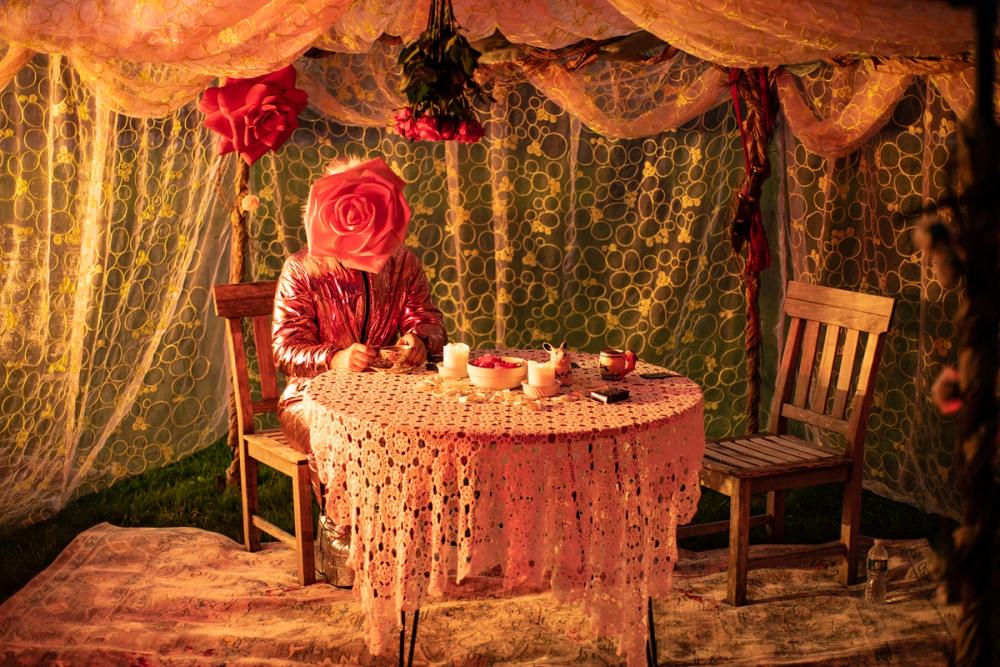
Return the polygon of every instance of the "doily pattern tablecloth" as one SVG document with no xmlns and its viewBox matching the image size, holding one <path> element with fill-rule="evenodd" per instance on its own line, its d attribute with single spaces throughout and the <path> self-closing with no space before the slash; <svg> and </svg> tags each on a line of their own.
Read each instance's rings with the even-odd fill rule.
<svg viewBox="0 0 1000 667">
<path fill-rule="evenodd" d="M 422 376 L 332 371 L 311 380 L 303 404 L 322 481 L 327 485 L 327 514 L 339 525 L 352 526 L 351 564 L 356 573 L 355 591 L 366 613 L 369 646 L 375 655 L 393 650 L 401 611 L 414 611 L 428 595 L 441 595 L 447 580 L 500 568 L 509 587 L 546 581 L 561 600 L 583 604 L 595 633 L 618 637 L 618 651 L 633 665 L 645 662 L 646 598 L 668 593 L 676 555 L 676 527 L 692 519 L 699 499 L 698 475 L 704 448 L 702 391 L 687 378 L 645 380 L 634 374 L 614 385 L 630 390 L 631 400 L 609 406 L 586 398 L 561 404 L 547 401 L 539 412 L 506 402 L 467 403 L 421 390 Z M 576 355 L 575 382 L 600 383 L 596 356 Z M 528 358 L 545 359 L 544 353 L 512 352 Z M 640 362 L 638 372 L 664 370 Z"/>
</svg>

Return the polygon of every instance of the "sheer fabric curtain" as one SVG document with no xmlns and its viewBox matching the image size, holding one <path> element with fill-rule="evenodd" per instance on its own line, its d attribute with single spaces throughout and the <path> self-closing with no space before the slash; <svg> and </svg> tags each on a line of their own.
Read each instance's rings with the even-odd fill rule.
<svg viewBox="0 0 1000 667">
<path fill-rule="evenodd" d="M 855 151 L 839 159 L 816 154 L 795 137 L 790 122 L 784 129 L 788 232 L 792 276 L 814 283 L 892 295 L 897 299 L 894 320 L 883 356 L 869 428 L 866 461 L 866 485 L 880 494 L 917 504 L 927 510 L 954 515 L 958 506 L 957 485 L 953 471 L 955 451 L 955 420 L 940 417 L 930 398 L 930 387 L 944 364 L 955 363 L 955 319 L 959 311 L 958 293 L 941 285 L 911 238 L 917 219 L 905 217 L 942 194 L 946 186 L 945 164 L 950 159 L 957 118 L 936 88 L 923 79 L 910 86 L 893 109 L 887 124 Z M 814 85 L 836 81 L 836 73 L 817 73 Z"/>
<path fill-rule="evenodd" d="M 140 120 L 117 115 L 83 84 L 62 56 L 36 56 L 0 94 L 0 152 L 4 157 L 0 181 L 0 261 L 3 265 L 0 309 L 0 526 L 35 521 L 52 513 L 76 495 L 106 486 L 116 479 L 169 463 L 212 442 L 224 424 L 226 384 L 221 332 L 210 312 L 210 290 L 224 261 L 220 206 L 213 187 L 219 165 L 192 106 L 159 120 Z"/>
<path fill-rule="evenodd" d="M 547 47 L 630 32 L 639 24 L 689 52 L 660 63 L 597 63 L 572 71 L 557 63 L 506 65 L 498 74 L 484 142 L 470 146 L 408 144 L 384 129 L 400 101 L 394 67 L 396 49 L 374 39 L 383 32 L 413 37 L 423 26 L 428 2 L 312 3 L 239 2 L 103 3 L 100 17 L 75 1 L 9 4 L 0 10 L 0 36 L 7 38 L 0 64 L 0 259 L 5 267 L 0 292 L 0 526 L 36 520 L 57 510 L 75 495 L 173 460 L 211 442 L 224 431 L 226 369 L 219 325 L 210 308 L 210 286 L 225 279 L 228 199 L 214 184 L 231 182 L 230 161 L 218 161 L 193 100 L 218 76 L 260 74 L 292 61 L 312 44 L 358 53 L 296 62 L 312 103 L 303 126 L 279 154 L 266 156 L 252 169 L 253 189 L 264 204 L 251 221 L 252 269 L 257 279 L 275 276 L 285 255 L 302 245 L 301 212 L 311 181 L 331 157 L 383 154 L 407 179 L 415 216 L 408 244 L 421 255 L 453 335 L 476 345 L 530 346 L 564 338 L 580 350 L 621 344 L 688 374 L 705 387 L 710 437 L 742 430 L 743 302 L 727 236 L 734 190 L 742 178 L 741 154 L 721 69 L 697 58 L 718 58 L 724 65 L 798 62 L 855 50 L 884 56 L 949 54 L 968 48 L 967 14 L 935 2 L 919 20 L 894 1 L 840 21 L 861 28 L 852 42 L 832 23 L 837 3 L 783 3 L 780 24 L 767 17 L 768 0 L 725 3 L 540 0 L 456 3 L 458 18 L 474 38 L 500 30 L 516 41 Z M 776 295 L 786 277 L 888 293 L 902 299 L 874 411 L 867 469 L 871 486 L 885 494 L 951 513 L 956 508 L 950 471 L 952 444 L 924 397 L 930 379 L 948 356 L 956 296 L 936 283 L 912 247 L 900 208 L 939 194 L 957 116 L 971 105 L 971 68 L 954 58 L 935 70 L 903 58 L 878 66 L 790 68 L 778 76 L 785 121 L 777 158 L 784 186 L 768 201 L 772 243 L 788 243 L 770 276 Z M 765 302 L 765 323 L 778 329 L 778 300 Z"/>
</svg>

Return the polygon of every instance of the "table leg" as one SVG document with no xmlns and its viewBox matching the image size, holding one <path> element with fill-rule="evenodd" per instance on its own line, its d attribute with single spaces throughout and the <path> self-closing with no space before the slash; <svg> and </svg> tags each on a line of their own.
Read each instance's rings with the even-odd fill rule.
<svg viewBox="0 0 1000 667">
<path fill-rule="evenodd" d="M 399 637 L 399 667 L 412 667 L 414 656 L 416 638 L 419 620 L 419 608 L 414 613 L 408 655 L 405 651 L 406 647 L 405 637 L 406 631 L 406 615 L 405 611 L 401 611 L 401 627 Z M 407 656 L 405 662 L 403 655 Z"/>
<path fill-rule="evenodd" d="M 410 639 L 407 667 L 412 667 L 413 663 L 415 646 L 420 612 L 418 608 L 414 613 L 413 626 Z"/>
<path fill-rule="evenodd" d="M 647 663 L 649 667 L 658 667 L 657 654 L 657 646 L 655 630 L 653 606 L 652 597 L 649 596 L 647 606 L 648 635 L 646 646 L 647 652 Z"/>
</svg>

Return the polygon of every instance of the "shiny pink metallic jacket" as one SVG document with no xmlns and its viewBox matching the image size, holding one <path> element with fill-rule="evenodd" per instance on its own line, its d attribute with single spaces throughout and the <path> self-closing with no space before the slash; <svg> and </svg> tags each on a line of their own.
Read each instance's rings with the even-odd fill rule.
<svg viewBox="0 0 1000 667">
<path fill-rule="evenodd" d="M 446 339 L 441 313 L 432 302 L 429 283 L 417 257 L 405 247 L 400 247 L 378 274 L 364 274 L 360 271 L 343 268 L 332 259 L 310 256 L 305 248 L 290 256 L 284 264 L 275 295 L 272 331 L 274 360 L 278 370 L 286 375 L 288 383 L 279 402 L 279 417 L 287 436 L 300 451 L 308 452 L 308 426 L 295 411 L 310 378 L 329 369 L 334 353 L 359 341 L 377 347 L 394 344 L 403 335 L 413 333 L 423 340 L 429 354 L 440 354 Z M 363 331 L 365 304 L 365 276 L 369 281 L 370 309 L 367 326 Z"/>
</svg>

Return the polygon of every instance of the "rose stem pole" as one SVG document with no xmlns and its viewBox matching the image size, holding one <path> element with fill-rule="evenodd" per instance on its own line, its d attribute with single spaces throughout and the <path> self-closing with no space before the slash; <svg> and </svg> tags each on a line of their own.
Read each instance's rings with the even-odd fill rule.
<svg viewBox="0 0 1000 667">
<path fill-rule="evenodd" d="M 762 338 L 759 305 L 760 273 L 752 270 L 746 270 L 743 277 L 746 305 L 746 321 L 744 334 L 747 377 L 747 433 L 752 434 L 759 433 L 760 375 L 760 344 Z"/>
<path fill-rule="evenodd" d="M 229 218 L 231 228 L 229 281 L 231 284 L 244 282 L 246 273 L 246 260 L 248 240 L 247 225 L 247 213 L 243 209 L 241 203 L 248 190 L 250 166 L 238 153 L 233 153 L 236 163 L 233 195 L 234 199 Z M 232 456 L 231 464 L 227 470 L 227 482 L 231 485 L 237 484 L 239 479 L 239 432 L 235 399 L 235 388 L 230 391 L 228 422 L 228 443 Z"/>
<path fill-rule="evenodd" d="M 760 350 L 762 335 L 759 305 L 760 273 L 771 263 L 760 208 L 760 189 L 763 179 L 770 173 L 767 152 L 773 133 L 768 77 L 764 70 L 752 69 L 740 72 L 731 71 L 731 89 L 733 105 L 741 135 L 746 165 L 745 185 L 741 197 L 748 196 L 751 202 L 749 225 L 746 232 L 747 258 L 742 277 L 746 304 L 746 321 L 744 333 L 747 409 L 746 432 L 759 433 L 760 376 Z M 740 112 L 740 98 L 746 106 L 746 118 Z"/>
<path fill-rule="evenodd" d="M 962 608 L 956 633 L 954 664 L 966 667 L 992 664 L 997 655 L 995 606 L 998 589 L 997 555 L 994 550 L 998 493 L 993 481 L 998 426 L 997 375 L 1000 365 L 997 340 L 1000 333 L 1000 278 L 997 268 L 1000 257 L 1000 205 L 997 194 L 1000 190 L 996 158 L 1000 143 L 993 104 L 995 59 L 993 42 L 998 10 L 994 0 L 979 0 L 976 5 L 976 110 L 961 128 L 968 153 L 966 166 L 968 211 L 959 238 L 965 252 L 964 301 L 958 324 L 960 336 L 959 359 L 960 385 L 964 402 L 960 420 L 960 488 L 963 496 L 962 523 L 955 535 L 956 572 Z"/>
</svg>

